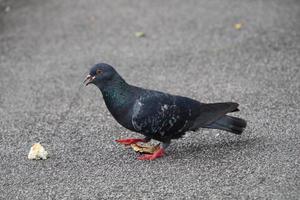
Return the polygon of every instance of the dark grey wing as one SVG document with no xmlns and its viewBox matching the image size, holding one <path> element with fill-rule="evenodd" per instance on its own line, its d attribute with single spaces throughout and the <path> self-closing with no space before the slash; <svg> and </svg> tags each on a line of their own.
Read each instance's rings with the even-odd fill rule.
<svg viewBox="0 0 300 200">
<path fill-rule="evenodd" d="M 175 139 L 179 138 L 194 125 L 196 118 L 199 117 L 199 112 L 204 104 L 192 99 L 185 97 L 179 96 L 175 96 L 168 94 L 155 91 L 148 91 L 139 96 L 134 105 L 132 115 L 132 124 L 136 131 L 141 133 L 148 137 L 161 141 L 167 141 L 171 139 Z"/>
<path fill-rule="evenodd" d="M 169 133 L 176 133 L 182 129 L 187 123 L 189 117 L 188 110 L 184 109 L 180 106 L 176 104 L 176 97 L 174 96 L 158 92 L 152 92 L 149 94 L 145 94 L 138 99 L 136 101 L 133 108 L 132 123 L 136 131 L 153 138 L 158 134 L 162 137 L 170 137 Z"/>
<path fill-rule="evenodd" d="M 206 127 L 217 120 L 221 117 L 230 112 L 233 112 L 238 111 L 238 104 L 233 102 L 223 102 L 225 103 L 220 103 L 202 104 L 200 107 L 197 111 L 197 115 L 198 115 L 194 121 L 194 122 L 191 128 L 189 129 L 194 130 L 200 127 Z"/>
</svg>

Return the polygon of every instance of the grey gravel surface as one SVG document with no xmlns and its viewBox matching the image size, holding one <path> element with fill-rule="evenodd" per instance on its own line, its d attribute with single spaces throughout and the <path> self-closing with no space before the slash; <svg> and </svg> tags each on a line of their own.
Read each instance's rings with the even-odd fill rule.
<svg viewBox="0 0 300 200">
<path fill-rule="evenodd" d="M 234 0 L 166 1 L 102 1 L 90 0 L 40 1 L 36 0 L 18 1 L 0 0 L 0 199 L 300 199 L 300 80 L 300 2 L 296 0 L 270 0 L 238 1 Z M 143 87 L 191 97 L 204 102 L 235 101 L 240 103 L 241 112 L 234 115 L 248 119 L 248 127 L 242 137 L 216 130 L 202 130 L 195 133 L 188 133 L 183 139 L 173 142 L 167 152 L 167 156 L 152 162 L 136 160 L 138 154 L 115 143 L 114 139 L 140 136 L 126 130 L 116 123 L 105 107 L 101 94 L 96 87 L 84 87 L 82 83 L 91 65 L 98 62 L 106 62 L 112 64 L 128 82 Z M 51 158 L 43 161 L 33 161 L 26 159 L 30 146 L 36 142 L 41 142 L 49 153 Z M 145 31 L 146 37 L 136 38 L 134 32 Z M 234 28 L 235 22 L 244 24 L 239 31 Z M 7 5 L 11 6 L 9 12 L 4 11 Z"/>
</svg>

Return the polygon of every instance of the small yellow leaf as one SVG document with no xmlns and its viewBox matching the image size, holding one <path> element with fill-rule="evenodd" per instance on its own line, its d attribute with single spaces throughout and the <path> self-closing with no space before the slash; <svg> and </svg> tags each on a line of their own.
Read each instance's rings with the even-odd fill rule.
<svg viewBox="0 0 300 200">
<path fill-rule="evenodd" d="M 243 24 L 241 23 L 236 23 L 234 26 L 234 27 L 236 30 L 240 30 L 242 28 Z"/>
<path fill-rule="evenodd" d="M 145 37 L 145 33 L 143 32 L 135 32 L 135 36 L 138 37 Z"/>
</svg>

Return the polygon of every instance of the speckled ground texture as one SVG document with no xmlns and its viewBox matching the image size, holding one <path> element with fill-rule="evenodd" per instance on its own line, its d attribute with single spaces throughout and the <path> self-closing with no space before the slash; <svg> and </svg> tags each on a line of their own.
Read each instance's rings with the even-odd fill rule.
<svg viewBox="0 0 300 200">
<path fill-rule="evenodd" d="M 44 1 L 34 0 L 18 1 L 0 0 L 0 199 L 165 199 L 300 199 L 300 71 L 300 2 L 296 0 L 270 0 L 238 1 L 234 0 L 168 1 L 124 1 L 120 0 L 108 1 L 86 0 Z M 84 87 L 82 83 L 91 65 L 98 62 L 111 63 L 128 82 L 136 85 L 191 97 L 204 102 L 235 101 L 240 103 L 240 112 L 233 115 L 247 119 L 248 126 L 242 137 L 216 130 L 202 130 L 195 133 L 187 133 L 186 137 L 172 143 L 165 158 L 150 162 L 137 160 L 138 154 L 115 143 L 114 139 L 140 136 L 126 130 L 116 123 L 107 110 L 97 87 Z M 26 158 L 31 145 L 40 141 L 49 152 L 50 158 L 44 161 L 31 161 Z M 138 38 L 133 34 L 138 31 L 146 32 L 146 37 Z M 240 30 L 234 28 L 235 22 L 244 24 Z"/>
</svg>

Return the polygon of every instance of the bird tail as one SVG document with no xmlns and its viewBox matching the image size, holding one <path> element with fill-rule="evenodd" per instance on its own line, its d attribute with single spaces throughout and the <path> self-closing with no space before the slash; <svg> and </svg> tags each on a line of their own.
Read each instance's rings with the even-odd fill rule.
<svg viewBox="0 0 300 200">
<path fill-rule="evenodd" d="M 234 133 L 235 134 L 239 134 L 240 136 L 244 130 L 247 124 L 245 120 L 240 118 L 235 117 L 231 116 L 225 115 L 220 118 L 207 126 L 206 127 L 206 128 L 219 129 Z"/>
</svg>

